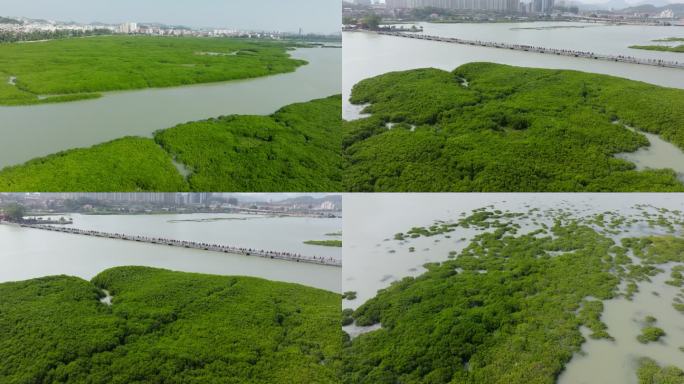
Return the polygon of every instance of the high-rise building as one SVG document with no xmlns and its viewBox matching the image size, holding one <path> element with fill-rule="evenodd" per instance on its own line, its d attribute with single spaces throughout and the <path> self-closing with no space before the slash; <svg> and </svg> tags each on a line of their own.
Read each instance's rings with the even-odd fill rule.
<svg viewBox="0 0 684 384">
<path fill-rule="evenodd" d="M 135 33 L 138 31 L 138 27 L 137 23 L 131 22 L 129 23 L 125 23 L 120 25 L 119 28 L 119 32 L 122 33 Z"/>
<path fill-rule="evenodd" d="M 386 5 L 388 9 L 406 9 L 430 7 L 458 10 L 487 10 L 503 12 L 517 12 L 519 8 L 519 0 L 386 0 Z"/>
</svg>

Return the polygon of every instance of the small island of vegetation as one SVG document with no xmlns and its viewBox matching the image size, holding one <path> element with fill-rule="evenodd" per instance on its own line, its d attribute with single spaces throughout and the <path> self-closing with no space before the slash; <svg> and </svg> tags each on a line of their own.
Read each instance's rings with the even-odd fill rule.
<svg viewBox="0 0 684 384">
<path fill-rule="evenodd" d="M 684 53 L 684 44 L 674 45 L 664 45 L 633 45 L 628 48 L 656 51 L 675 52 L 680 53 Z M 684 38 L 674 37 L 659 39 L 653 40 L 653 42 L 670 42 L 668 43 L 677 42 L 684 42 Z"/>
<path fill-rule="evenodd" d="M 20 282 L 0 284 L 0 383 L 22 383 L 218 383 L 230 378 L 230 383 L 338 383 L 341 331 L 339 326 L 340 294 L 294 284 L 275 282 L 255 278 L 212 276 L 139 267 L 119 267 L 102 272 L 90 282 L 75 277 L 55 276 Z M 111 303 L 102 300 L 105 296 L 104 289 L 112 295 Z"/>
<path fill-rule="evenodd" d="M 641 334 L 637 336 L 637 340 L 642 343 L 645 344 L 652 342 L 656 342 L 660 340 L 660 338 L 666 335 L 665 331 L 661 328 L 650 325 L 642 328 Z"/>
<path fill-rule="evenodd" d="M 125 192 L 148 191 L 162 192 L 197 191 L 304 191 L 341 190 L 343 159 L 340 153 L 342 138 L 340 96 L 331 97 L 287 106 L 270 116 L 235 115 L 182 124 L 172 128 L 156 132 L 154 138 L 128 137 L 88 148 L 70 150 L 30 161 L 22 165 L 8 167 L 0 171 L 0 190 L 8 192 L 16 191 L 71 192 L 87 190 L 93 192 Z M 178 163 L 190 174 L 186 177 L 177 168 Z"/>
<path fill-rule="evenodd" d="M 309 241 L 304 241 L 304 244 L 311 245 L 321 246 L 332 247 L 342 247 L 342 241 L 340 240 L 307 240 Z"/>
<path fill-rule="evenodd" d="M 344 152 L 349 164 L 344 174 L 345 190 L 358 192 L 501 191 L 684 191 L 684 185 L 672 169 L 636 170 L 635 164 L 616 157 L 619 153 L 633 152 L 650 144 L 648 140 L 639 130 L 656 134 L 684 150 L 684 91 L 609 76 L 565 70 L 534 69 L 487 63 L 469 63 L 451 72 L 435 69 L 421 69 L 389 73 L 360 82 L 353 87 L 351 103 L 368 106 L 363 110 L 371 117 L 345 122 Z"/>
</svg>

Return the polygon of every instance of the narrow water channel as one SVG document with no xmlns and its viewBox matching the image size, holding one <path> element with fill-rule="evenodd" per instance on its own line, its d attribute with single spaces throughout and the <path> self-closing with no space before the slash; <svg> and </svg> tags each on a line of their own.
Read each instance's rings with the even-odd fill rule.
<svg viewBox="0 0 684 384">
<path fill-rule="evenodd" d="M 246 80 L 168 88 L 106 93 L 102 98 L 73 102 L 30 106 L 0 107 L 0 168 L 25 162 L 31 159 L 69 149 L 90 146 L 126 136 L 137 136 L 150 137 L 156 130 L 169 128 L 182 123 L 231 114 L 247 114 L 268 115 L 286 105 L 339 94 L 341 89 L 341 49 L 325 48 L 296 49 L 291 53 L 294 58 L 306 60 L 309 64 L 298 68 L 296 72 Z"/>
</svg>

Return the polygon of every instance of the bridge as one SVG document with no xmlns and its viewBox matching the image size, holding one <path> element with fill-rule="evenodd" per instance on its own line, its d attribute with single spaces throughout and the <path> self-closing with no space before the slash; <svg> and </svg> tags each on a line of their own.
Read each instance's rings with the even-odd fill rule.
<svg viewBox="0 0 684 384">
<path fill-rule="evenodd" d="M 41 224 L 19 224 L 21 227 L 69 234 L 112 239 L 135 242 L 161 245 L 207 251 L 258 257 L 313 264 L 341 267 L 341 261 L 330 257 L 306 256 L 290 252 L 284 252 L 270 251 L 216 244 L 160 238 L 112 233 L 61 227 Z"/>
<path fill-rule="evenodd" d="M 376 34 L 413 39 L 433 41 L 465 45 L 477 46 L 502 49 L 521 51 L 555 55 L 615 62 L 662 67 L 684 69 L 684 62 L 638 58 L 630 56 L 597 54 L 592 52 L 579 51 L 541 47 L 525 45 L 461 39 L 403 32 L 397 32 L 377 31 Z"/>
</svg>

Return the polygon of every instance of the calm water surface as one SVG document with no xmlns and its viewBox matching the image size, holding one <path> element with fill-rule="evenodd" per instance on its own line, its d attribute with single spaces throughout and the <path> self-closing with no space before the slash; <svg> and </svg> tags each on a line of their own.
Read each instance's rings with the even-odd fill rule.
<svg viewBox="0 0 684 384">
<path fill-rule="evenodd" d="M 154 131 L 171 127 L 184 122 L 231 114 L 251 114 L 268 115 L 288 104 L 339 94 L 341 86 L 341 50 L 332 48 L 310 48 L 293 51 L 292 57 L 307 60 L 309 64 L 299 68 L 296 72 L 240 81 L 147 90 L 107 93 L 100 99 L 36 106 L 0 107 L 0 168 L 21 163 L 33 158 L 72 148 L 85 147 L 130 135 L 150 137 Z"/>
<path fill-rule="evenodd" d="M 180 271 L 227 275 L 242 275 L 303 284 L 336 292 L 340 291 L 340 268 L 334 267 L 178 248 L 166 247 L 156 245 L 50 232 L 5 225 L 0 226 L 0 282 L 25 280 L 44 276 L 64 274 L 90 279 L 107 268 L 129 265 L 157 267 Z M 236 245 L 302 253 L 309 255 L 339 255 L 340 249 L 302 245 L 301 241 L 326 238 L 325 233 L 341 230 L 341 219 L 272 218 L 203 222 L 170 222 L 169 220 L 191 220 L 224 217 L 232 215 L 167 215 L 145 216 L 88 216 L 74 215 L 74 226 L 79 228 L 157 236 L 199 241 L 213 241 Z"/>
<path fill-rule="evenodd" d="M 284 217 L 274 217 L 258 215 L 228 214 L 188 214 L 166 215 L 88 215 L 72 214 L 74 228 L 153 237 L 164 237 L 179 240 L 225 244 L 240 247 L 297 253 L 308 256 L 320 256 L 341 259 L 341 248 L 309 245 L 302 243 L 308 240 L 340 239 L 340 237 L 325 236 L 326 234 L 341 231 L 342 219 L 336 218 Z"/>
<path fill-rule="evenodd" d="M 354 291 L 358 293 L 356 300 L 343 302 L 343 308 L 356 308 L 375 295 L 377 291 L 406 276 L 418 276 L 426 270 L 421 266 L 427 262 L 447 261 L 449 251 L 461 251 L 478 231 L 461 229 L 448 234 L 451 238 L 441 236 L 413 239 L 409 243 L 392 240 L 395 233 L 404 232 L 415 226 L 429 226 L 437 220 L 455 220 L 474 209 L 492 205 L 497 209 L 526 212 L 532 208 L 569 210 L 582 217 L 605 211 L 615 211 L 625 216 L 642 214 L 633 207 L 637 204 L 649 204 L 670 209 L 684 210 L 684 194 L 545 194 L 543 200 L 537 194 L 354 194 L 345 196 L 344 247 L 344 264 L 342 280 L 343 291 Z M 684 367 L 684 356 L 678 348 L 684 345 L 684 325 L 681 315 L 671 306 L 672 300 L 679 290 L 663 283 L 670 277 L 668 271 L 653 279 L 651 283 L 640 283 L 640 291 L 631 302 L 621 298 L 605 301 L 605 311 L 602 317 L 615 341 L 589 340 L 582 347 L 583 353 L 575 355 L 559 379 L 559 384 L 635 384 L 639 357 L 650 357 L 662 364 L 670 364 Z M 640 344 L 636 339 L 646 315 L 656 316 L 658 323 L 667 333 L 660 343 Z M 640 225 L 619 236 L 639 236 L 664 233 L 661 229 Z M 372 330 L 355 327 L 345 327 L 353 336 Z M 683 236 L 681 227 L 675 235 Z M 409 252 L 409 247 L 415 247 L 415 252 Z"/>
</svg>

